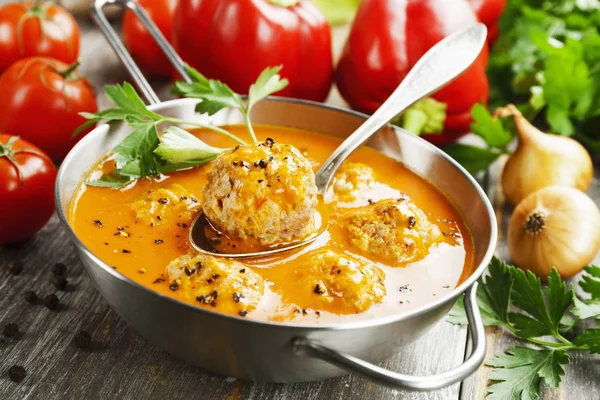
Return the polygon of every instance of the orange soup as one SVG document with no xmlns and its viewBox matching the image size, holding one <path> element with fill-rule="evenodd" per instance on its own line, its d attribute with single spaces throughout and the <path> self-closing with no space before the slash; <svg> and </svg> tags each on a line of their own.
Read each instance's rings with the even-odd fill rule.
<svg viewBox="0 0 600 400">
<path fill-rule="evenodd" d="M 196 255 L 188 240 L 190 224 L 201 209 L 202 195 L 212 163 L 152 179 L 142 179 L 120 190 L 81 185 L 71 205 L 69 219 L 78 237 L 100 259 L 120 273 L 152 290 L 199 307 L 252 319 L 318 323 L 362 319 L 400 313 L 419 307 L 451 290 L 471 274 L 473 267 L 473 246 L 470 232 L 453 206 L 436 188 L 398 162 L 368 147 L 362 147 L 354 153 L 338 171 L 324 199 L 331 220 L 327 233 L 306 248 L 267 260 L 237 261 Z M 293 144 L 309 161 L 315 172 L 340 143 L 340 139 L 291 128 L 257 125 L 255 130 L 260 140 L 271 138 L 277 143 Z M 193 134 L 212 146 L 231 149 L 236 144 L 231 140 L 209 130 L 191 130 Z M 114 169 L 114 162 L 109 156 L 87 175 L 92 178 Z M 242 138 L 249 138 L 244 126 L 228 126 L 228 130 Z M 221 246 L 235 246 L 224 237 Z"/>
</svg>

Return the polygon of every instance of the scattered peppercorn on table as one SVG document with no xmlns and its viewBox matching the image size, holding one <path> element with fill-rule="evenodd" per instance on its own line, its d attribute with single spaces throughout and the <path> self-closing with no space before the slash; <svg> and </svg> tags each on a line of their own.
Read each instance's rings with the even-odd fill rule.
<svg viewBox="0 0 600 400">
<path fill-rule="evenodd" d="M 351 375 L 326 381 L 291 385 L 247 382 L 211 374 L 175 358 L 149 343 L 124 322 L 108 305 L 95 289 L 80 263 L 65 229 L 55 215 L 45 228 L 29 241 L 18 246 L 0 249 L 0 399 L 212 399 L 315 399 L 319 398 L 364 399 L 408 398 L 413 399 L 483 399 L 490 369 L 482 367 L 471 377 L 462 383 L 431 393 L 400 392 L 376 385 L 363 378 Z M 448 370 L 462 362 L 469 342 L 466 328 L 442 322 L 412 346 L 395 355 L 382 365 L 388 369 L 414 375 L 434 374 Z M 82 70 L 97 88 L 125 80 L 128 76 L 102 36 L 91 24 L 82 21 Z M 545 399 L 574 398 L 600 398 L 600 385 L 596 382 L 600 373 L 597 356 L 574 356 L 559 390 L 545 393 Z M 509 257 L 504 239 L 509 213 L 497 185 L 500 166 L 496 165 L 482 182 L 494 204 L 501 226 L 498 253 L 503 258 Z M 488 355 L 495 355 L 517 343 L 498 329 L 487 329 Z M 600 202 L 600 177 L 598 173 L 588 193 L 596 202 Z M 339 52 L 347 30 L 342 28 L 334 31 L 334 46 Z M 166 99 L 169 87 L 166 82 L 155 82 L 160 94 Z M 329 96 L 329 103 L 342 104 L 336 91 Z M 107 106 L 105 97 L 99 97 L 100 108 Z"/>
</svg>

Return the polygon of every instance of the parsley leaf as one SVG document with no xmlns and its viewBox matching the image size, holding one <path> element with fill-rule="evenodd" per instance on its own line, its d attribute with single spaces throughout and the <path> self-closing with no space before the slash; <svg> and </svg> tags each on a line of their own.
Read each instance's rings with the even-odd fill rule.
<svg viewBox="0 0 600 400">
<path fill-rule="evenodd" d="M 193 81 L 192 83 L 180 81 L 175 82 L 172 93 L 189 97 L 203 100 L 197 104 L 196 111 L 202 114 L 205 113 L 212 115 L 224 108 L 240 108 L 244 107 L 241 96 L 234 92 L 225 84 L 216 80 L 209 80 L 197 70 L 186 64 L 184 68 Z"/>
<path fill-rule="evenodd" d="M 591 295 L 592 299 L 600 299 L 600 267 L 592 265 L 583 269 L 588 275 L 584 275 L 579 283 L 580 287 L 587 293 Z"/>
<path fill-rule="evenodd" d="M 115 189 L 121 188 L 125 186 L 134 180 L 129 177 L 112 174 L 104 174 L 100 179 L 90 180 L 86 182 L 86 186 L 99 187 L 107 187 Z"/>
<path fill-rule="evenodd" d="M 280 73 L 282 66 L 278 66 L 267 68 L 261 72 L 255 83 L 250 86 L 248 98 L 247 112 L 258 102 L 266 97 L 283 89 L 288 85 L 289 81 L 286 79 L 281 79 Z"/>
<path fill-rule="evenodd" d="M 269 67 L 262 71 L 255 83 L 250 86 L 247 105 L 245 105 L 240 95 L 234 92 L 226 85 L 220 81 L 209 79 L 187 64 L 185 68 L 193 83 L 180 82 L 176 82 L 173 91 L 174 94 L 183 95 L 190 98 L 195 98 L 203 100 L 196 107 L 196 111 L 200 113 L 207 113 L 211 115 L 219 111 L 224 108 L 236 108 L 242 113 L 245 119 L 247 128 L 254 142 L 258 142 L 250 121 L 250 111 L 255 104 L 268 96 L 285 88 L 289 83 L 287 79 L 281 79 L 279 73 L 283 66 Z"/>
<path fill-rule="evenodd" d="M 208 160 L 213 159 L 226 150 L 210 146 L 195 136 L 184 130 L 174 126 L 170 126 L 160 138 L 160 143 L 153 152 L 158 155 L 164 160 L 170 163 L 192 162 L 197 160 L 204 164 Z"/>
<path fill-rule="evenodd" d="M 499 259 L 494 256 L 488 268 L 489 272 L 489 276 L 480 278 L 480 283 L 477 293 L 477 302 L 479 306 L 485 326 L 503 326 L 511 329 L 508 312 L 510 301 L 511 289 L 514 282 L 511 267 Z M 450 311 L 449 322 L 462 325 L 466 324 L 467 322 L 464 310 L 464 302 L 462 296 Z"/>
<path fill-rule="evenodd" d="M 554 267 L 548 278 L 548 287 L 546 291 L 548 307 L 545 302 L 540 279 L 530 271 L 525 272 L 516 268 L 513 273 L 515 280 L 512 293 L 512 301 L 514 305 L 520 308 L 528 314 L 511 313 L 510 318 L 516 329 L 518 335 L 525 338 L 549 335 L 560 336 L 559 325 L 563 317 L 571 303 L 574 293 L 572 289 L 567 291 L 565 283 L 561 281 L 558 273 Z"/>
<path fill-rule="evenodd" d="M 508 350 L 504 354 L 487 361 L 486 365 L 494 367 L 489 377 L 495 383 L 488 387 L 488 400 L 511 399 L 517 400 L 526 399 L 536 399 L 539 395 L 541 381 L 553 388 L 558 387 L 565 372 L 563 366 L 569 364 L 571 357 L 563 350 L 540 350 L 516 346 Z"/>
<path fill-rule="evenodd" d="M 587 346 L 591 354 L 600 354 L 600 329 L 588 329 L 581 334 L 575 338 L 574 343 L 580 346 Z"/>
<path fill-rule="evenodd" d="M 489 149 L 476 146 L 459 143 L 455 143 L 443 147 L 443 149 L 446 153 L 460 164 L 470 173 L 474 175 L 475 174 L 486 169 L 503 154 L 503 152 L 495 149 Z"/>
<path fill-rule="evenodd" d="M 574 306 L 571 311 L 574 315 L 581 319 L 596 318 L 600 318 L 600 300 L 596 300 L 584 301 L 574 297 Z"/>
<path fill-rule="evenodd" d="M 480 104 L 476 104 L 471 111 L 472 117 L 475 122 L 471 124 L 472 131 L 483 139 L 489 147 L 498 148 L 503 148 L 507 146 L 512 139 L 512 134 L 504 128 L 501 120 L 493 117 L 486 107 Z"/>
</svg>

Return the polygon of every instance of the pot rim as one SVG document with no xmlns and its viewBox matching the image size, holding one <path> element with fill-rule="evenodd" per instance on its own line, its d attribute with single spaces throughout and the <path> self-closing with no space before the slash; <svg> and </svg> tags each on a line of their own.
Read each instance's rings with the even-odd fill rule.
<svg viewBox="0 0 600 400">
<path fill-rule="evenodd" d="M 489 218 L 491 229 L 490 240 L 482 261 L 466 280 L 446 294 L 411 311 L 392 314 L 382 317 L 364 320 L 322 324 L 285 322 L 255 320 L 233 315 L 222 313 L 205 308 L 198 307 L 163 294 L 148 288 L 122 274 L 102 261 L 78 238 L 70 224 L 62 206 L 61 185 L 71 160 L 75 159 L 86 145 L 86 141 L 93 135 L 100 135 L 103 124 L 97 126 L 77 143 L 70 151 L 63 161 L 58 172 L 55 185 L 55 206 L 59 219 L 68 229 L 68 234 L 78 250 L 83 251 L 99 267 L 112 276 L 160 298 L 188 308 L 193 312 L 207 313 L 215 317 L 226 318 L 241 322 L 269 327 L 276 327 L 325 331 L 364 328 L 369 328 L 409 319 L 419 316 L 439 307 L 463 294 L 485 271 L 494 253 L 497 241 L 497 223 L 493 206 L 483 189 L 465 169 L 447 154 L 432 144 L 398 127 L 392 126 L 396 133 L 403 135 L 409 135 L 416 140 L 421 140 L 435 153 L 445 159 L 466 178 L 482 200 Z M 269 96 L 267 100 L 299 104 L 314 107 L 318 107 L 366 119 L 369 115 L 346 108 L 308 100 L 274 96 Z M 176 106 L 197 102 L 197 100 L 184 98 L 166 101 L 148 106 L 149 110 L 156 111 L 168 106 Z"/>
</svg>

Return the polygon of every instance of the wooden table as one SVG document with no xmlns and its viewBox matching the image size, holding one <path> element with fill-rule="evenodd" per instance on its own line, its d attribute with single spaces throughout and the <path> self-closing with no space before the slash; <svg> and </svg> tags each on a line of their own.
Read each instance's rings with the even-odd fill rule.
<svg viewBox="0 0 600 400">
<path fill-rule="evenodd" d="M 94 288 L 80 263 L 63 227 L 55 215 L 45 228 L 30 241 L 16 248 L 0 249 L 0 326 L 16 321 L 23 333 L 21 339 L 8 339 L 0 335 L 0 399 L 214 399 L 378 399 L 399 398 L 422 399 L 483 399 L 490 369 L 483 367 L 464 382 L 431 393 L 410 393 L 381 387 L 363 378 L 352 375 L 320 382 L 293 385 L 246 382 L 214 375 L 179 360 L 150 344 L 125 323 L 108 305 Z M 412 374 L 433 374 L 445 371 L 462 363 L 468 344 L 467 330 L 442 321 L 420 340 L 381 365 L 386 368 Z M 88 22 L 82 21 L 82 73 L 87 76 L 100 92 L 103 85 L 128 79 L 127 74 L 97 30 Z M 575 354 L 560 390 L 544 393 L 543 399 L 600 399 L 600 383 L 595 382 L 600 373 L 598 357 Z M 493 201 L 504 233 L 510 209 L 505 207 L 497 182 L 499 166 L 494 166 L 484 184 Z M 40 305 L 32 306 L 23 299 L 25 290 L 35 290 L 40 296 L 56 292 L 62 305 L 59 311 L 51 311 Z M 499 329 L 488 329 L 488 357 L 497 354 L 516 343 Z M 50 282 L 52 265 L 59 262 L 67 264 L 69 285 L 66 291 L 57 291 Z M 82 329 L 92 333 L 95 346 L 89 351 L 78 350 L 72 343 L 73 336 Z M 13 364 L 23 365 L 28 371 L 24 382 L 14 383 L 8 379 L 6 371 Z M 8 265 L 17 260 L 24 264 L 24 272 L 17 277 L 8 273 Z M 334 43 L 338 54 L 346 34 L 344 29 L 335 31 Z M 598 173 L 590 194 L 600 203 L 600 185 Z M 502 233 L 497 253 L 504 258 L 508 257 Z M 159 94 L 165 99 L 169 84 L 157 83 Z M 328 101 L 334 104 L 344 104 L 335 91 Z M 107 105 L 104 95 L 98 92 L 101 108 Z"/>
</svg>

